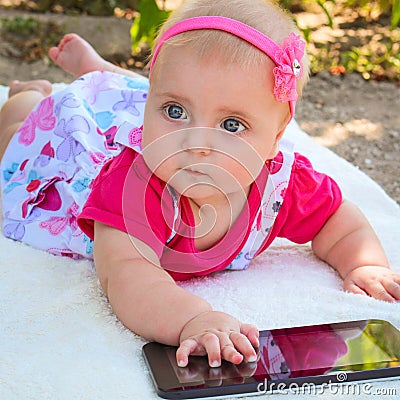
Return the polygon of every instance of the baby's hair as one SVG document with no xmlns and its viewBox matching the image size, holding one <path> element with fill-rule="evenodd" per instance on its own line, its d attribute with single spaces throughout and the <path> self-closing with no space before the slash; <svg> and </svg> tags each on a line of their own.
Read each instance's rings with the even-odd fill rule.
<svg viewBox="0 0 400 400">
<path fill-rule="evenodd" d="M 154 44 L 153 50 L 156 48 L 158 41 L 165 31 L 177 23 L 185 19 L 201 16 L 222 16 L 240 21 L 254 28 L 268 36 L 280 46 L 291 32 L 299 33 L 295 23 L 290 15 L 277 4 L 267 0 L 185 0 L 178 9 L 173 12 L 160 30 Z M 240 63 L 249 73 L 253 65 L 262 65 L 265 61 L 266 55 L 247 42 L 235 36 L 225 32 L 207 29 L 185 32 L 169 39 L 162 47 L 166 48 L 172 46 L 191 46 L 200 58 L 212 54 L 216 54 L 228 63 Z M 309 75 L 309 62 L 306 53 L 302 59 L 303 67 L 303 77 L 297 80 L 297 91 L 300 96 Z"/>
</svg>

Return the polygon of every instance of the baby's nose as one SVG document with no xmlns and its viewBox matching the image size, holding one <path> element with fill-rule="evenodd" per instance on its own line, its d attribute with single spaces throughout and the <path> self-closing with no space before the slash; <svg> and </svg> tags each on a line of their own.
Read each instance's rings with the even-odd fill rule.
<svg viewBox="0 0 400 400">
<path fill-rule="evenodd" d="M 191 152 L 206 156 L 214 149 L 215 145 L 215 141 L 217 133 L 213 129 L 207 128 L 190 128 L 192 129 L 187 129 L 182 138 L 181 146 L 182 150 Z"/>
</svg>

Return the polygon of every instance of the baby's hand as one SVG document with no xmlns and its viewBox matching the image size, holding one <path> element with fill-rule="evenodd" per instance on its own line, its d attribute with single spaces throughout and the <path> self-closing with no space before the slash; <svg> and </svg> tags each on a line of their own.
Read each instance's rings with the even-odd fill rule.
<svg viewBox="0 0 400 400">
<path fill-rule="evenodd" d="M 355 293 L 369 295 L 377 299 L 392 302 L 400 301 L 400 274 L 396 273 L 387 267 L 375 266 L 362 266 L 353 270 L 345 277 L 343 286 L 345 290 Z"/>
<path fill-rule="evenodd" d="M 259 334 L 258 329 L 249 324 L 242 324 L 235 318 L 225 313 L 214 311 L 209 311 L 200 314 L 188 322 L 184 327 L 180 336 L 180 345 L 176 353 L 177 364 L 181 367 L 185 367 L 188 363 L 188 355 L 208 355 L 208 362 L 211 367 L 217 367 L 221 365 L 221 358 L 238 365 L 244 359 L 250 362 L 256 361 L 256 352 L 253 348 L 259 346 L 258 338 Z"/>
</svg>

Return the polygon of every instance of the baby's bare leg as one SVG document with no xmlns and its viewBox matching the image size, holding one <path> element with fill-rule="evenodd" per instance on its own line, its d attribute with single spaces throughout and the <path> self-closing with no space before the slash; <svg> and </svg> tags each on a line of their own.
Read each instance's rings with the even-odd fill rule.
<svg viewBox="0 0 400 400">
<path fill-rule="evenodd" d="M 73 33 L 65 35 L 58 45 L 57 47 L 52 47 L 49 51 L 49 57 L 62 69 L 76 77 L 78 77 L 90 72 L 97 71 L 104 71 L 115 72 L 123 75 L 135 77 L 140 77 L 140 75 L 128 70 L 122 69 L 103 59 L 88 42 L 78 35 Z"/>
<path fill-rule="evenodd" d="M 9 98 L 0 111 L 0 159 L 2 158 L 10 140 L 17 131 L 22 123 L 35 106 L 37 104 L 45 97 L 51 93 L 52 88 L 51 83 L 45 80 L 37 80 L 33 81 L 24 82 L 14 81 L 10 83 Z"/>
</svg>

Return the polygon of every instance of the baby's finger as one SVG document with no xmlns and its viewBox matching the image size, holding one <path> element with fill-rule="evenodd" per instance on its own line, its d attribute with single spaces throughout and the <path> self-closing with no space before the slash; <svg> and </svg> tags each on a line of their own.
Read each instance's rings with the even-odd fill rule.
<svg viewBox="0 0 400 400">
<path fill-rule="evenodd" d="M 201 335 L 198 339 L 199 343 L 201 344 L 208 356 L 208 362 L 210 367 L 219 367 L 221 364 L 221 357 L 220 342 L 218 336 L 213 333 L 208 333 Z"/>
<path fill-rule="evenodd" d="M 240 328 L 240 332 L 248 338 L 251 344 L 255 347 L 259 347 L 259 333 L 258 329 L 254 326 L 250 324 L 242 324 Z"/>
<path fill-rule="evenodd" d="M 384 281 L 384 286 L 387 292 L 391 295 L 394 300 L 400 300 L 400 282 L 397 282 L 394 280 Z M 399 280 L 400 281 L 400 277 Z"/>
<path fill-rule="evenodd" d="M 240 364 L 243 360 L 243 355 L 238 352 L 235 347 L 235 346 L 230 338 L 230 336 L 234 334 L 236 332 L 232 332 L 229 336 L 226 334 L 221 335 L 219 339 L 220 341 L 220 351 L 223 358 L 228 361 L 234 364 Z"/>
<path fill-rule="evenodd" d="M 387 302 L 391 302 L 391 303 L 396 301 L 387 291 L 382 282 L 377 281 L 370 285 L 371 286 L 367 288 L 368 293 L 373 297 L 379 300 L 385 301 Z"/>
<path fill-rule="evenodd" d="M 256 351 L 246 336 L 238 332 L 233 332 L 230 334 L 230 338 L 237 351 L 243 355 L 245 359 L 249 362 L 253 362 L 256 361 L 257 357 Z"/>
<path fill-rule="evenodd" d="M 352 283 L 345 283 L 344 285 L 344 289 L 349 292 L 357 294 L 368 295 L 368 293 L 362 289 L 357 285 L 356 284 L 351 282 Z"/>
<path fill-rule="evenodd" d="M 180 367 L 186 367 L 188 363 L 188 359 L 189 355 L 195 352 L 199 345 L 196 340 L 190 338 L 185 340 L 180 344 L 180 345 L 176 352 L 176 357 L 177 365 Z"/>
</svg>

